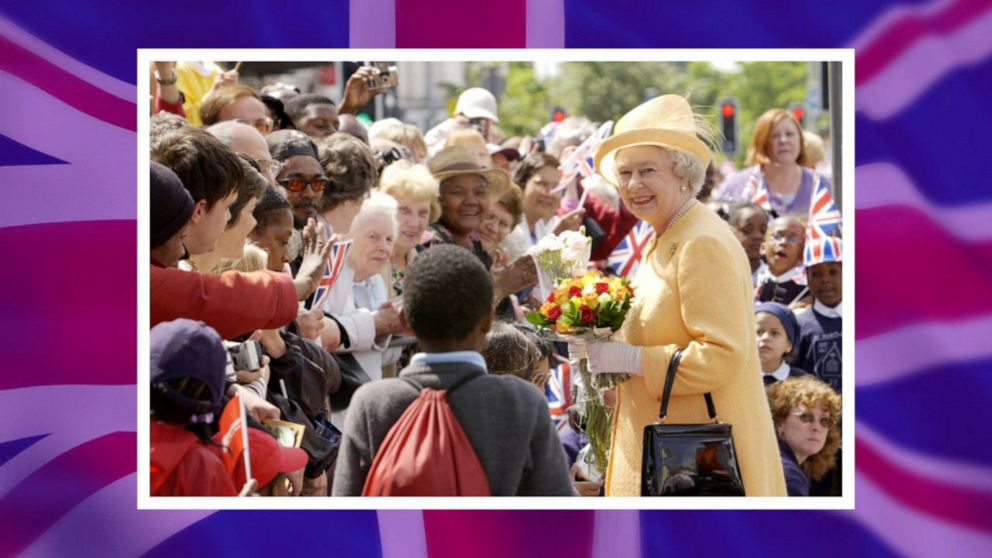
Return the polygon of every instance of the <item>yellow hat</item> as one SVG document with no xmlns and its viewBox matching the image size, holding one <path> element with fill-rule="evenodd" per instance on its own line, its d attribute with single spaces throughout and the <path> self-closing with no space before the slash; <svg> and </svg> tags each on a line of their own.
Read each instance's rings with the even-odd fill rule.
<svg viewBox="0 0 992 558">
<path fill-rule="evenodd" d="M 617 174 L 615 168 L 615 153 L 623 148 L 642 145 L 654 145 L 679 151 L 698 158 L 706 168 L 713 156 L 709 147 L 699 136 L 709 139 L 711 135 L 693 112 L 686 99 L 677 95 L 663 95 L 650 100 L 636 107 L 619 119 L 614 127 L 612 136 L 603 141 L 597 150 L 594 159 L 596 171 L 612 184 L 617 185 Z"/>
</svg>

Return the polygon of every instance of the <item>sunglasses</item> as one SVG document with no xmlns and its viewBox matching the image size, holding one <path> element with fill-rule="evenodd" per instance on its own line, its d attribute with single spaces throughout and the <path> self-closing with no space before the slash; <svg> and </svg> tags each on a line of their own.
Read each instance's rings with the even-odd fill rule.
<svg viewBox="0 0 992 558">
<path fill-rule="evenodd" d="M 298 178 L 289 178 L 277 180 L 279 184 L 290 192 L 297 193 L 301 192 L 308 186 L 315 192 L 322 192 L 329 183 L 328 178 L 320 176 L 309 179 Z"/>
<path fill-rule="evenodd" d="M 808 411 L 794 413 L 803 424 L 811 424 L 816 420 L 815 415 Z M 835 424 L 832 418 L 828 416 L 823 416 L 819 418 L 818 422 L 821 427 L 829 430 Z"/>
</svg>

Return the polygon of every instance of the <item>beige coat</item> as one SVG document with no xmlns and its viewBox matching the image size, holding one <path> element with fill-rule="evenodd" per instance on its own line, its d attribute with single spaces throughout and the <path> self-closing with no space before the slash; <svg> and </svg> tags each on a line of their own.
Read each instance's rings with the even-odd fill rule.
<svg viewBox="0 0 992 558">
<path fill-rule="evenodd" d="M 750 267 L 744 251 L 727 224 L 707 208 L 697 202 L 685 215 L 660 237 L 650 243 L 634 283 L 636 300 L 616 339 L 643 347 L 643 377 L 635 377 L 619 387 L 606 486 L 607 496 L 639 496 L 643 428 L 657 419 L 669 359 L 677 348 L 685 348 L 674 386 L 667 419 L 668 424 L 708 422 L 703 393 L 711 392 L 720 421 L 731 424 L 747 496 L 786 496 L 786 487 L 773 425 L 761 377 L 756 340 Z"/>
</svg>

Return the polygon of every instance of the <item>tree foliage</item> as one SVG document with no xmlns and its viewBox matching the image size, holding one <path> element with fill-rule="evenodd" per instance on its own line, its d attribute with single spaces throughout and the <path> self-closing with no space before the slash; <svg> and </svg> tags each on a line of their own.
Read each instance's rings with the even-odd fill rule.
<svg viewBox="0 0 992 558">
<path fill-rule="evenodd" d="M 805 100 L 807 62 L 741 62 L 734 71 L 720 70 L 708 62 L 563 62 L 556 77 L 542 81 L 536 80 L 532 64 L 525 62 L 510 63 L 506 78 L 506 92 L 500 99 L 501 124 L 508 135 L 534 134 L 548 119 L 552 108 L 561 105 L 569 115 L 582 115 L 595 122 L 618 118 L 647 99 L 661 94 L 674 93 L 686 96 L 699 113 L 718 125 L 717 107 L 722 100 L 732 96 L 738 100 L 737 124 L 740 149 L 735 158 L 740 164 L 753 133 L 753 122 L 768 109 L 787 106 L 791 102 Z M 484 69 L 481 65 L 470 69 L 478 80 Z"/>
</svg>

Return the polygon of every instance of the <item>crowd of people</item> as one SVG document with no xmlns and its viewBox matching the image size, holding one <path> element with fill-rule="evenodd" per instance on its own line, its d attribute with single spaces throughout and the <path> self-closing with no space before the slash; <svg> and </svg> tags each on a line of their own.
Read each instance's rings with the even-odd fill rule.
<svg viewBox="0 0 992 558">
<path fill-rule="evenodd" d="M 669 416 L 673 422 L 699 422 L 706 417 L 700 394 L 711 393 L 723 421 L 732 423 L 746 495 L 839 495 L 842 289 L 840 222 L 825 230 L 816 223 L 830 179 L 817 170 L 811 140 L 790 112 L 774 108 L 758 118 L 745 169 L 723 177 L 712 162 L 711 133 L 681 96 L 663 95 L 631 109 L 595 149 L 590 171 L 563 177 L 562 169 L 599 126 L 575 115 L 521 138 L 501 132 L 497 98 L 479 86 L 462 91 L 452 116 L 428 131 L 391 117 L 366 125 L 357 112 L 382 91 L 370 66 L 350 76 L 339 101 L 279 83 L 256 90 L 238 82 L 238 74 L 209 64 L 160 62 L 153 65 L 150 129 L 151 323 L 151 494 L 159 496 L 340 496 L 416 494 L 636 496 L 640 494 L 641 431 L 655 420 L 668 363 L 676 349 L 683 351 Z M 537 306 L 538 270 L 529 250 L 547 236 L 579 230 L 592 237 L 591 268 L 631 277 L 637 295 L 623 327 L 607 342 L 551 343 L 523 318 Z M 574 358 L 585 357 L 593 373 L 623 372 L 632 376 L 607 396 L 615 408 L 608 464 L 589 463 L 583 417 L 575 410 Z M 418 432 L 418 414 L 432 413 L 454 436 Z M 222 417 L 243 407 L 245 423 L 233 426 Z M 435 478 L 454 466 L 456 483 Z"/>
</svg>

